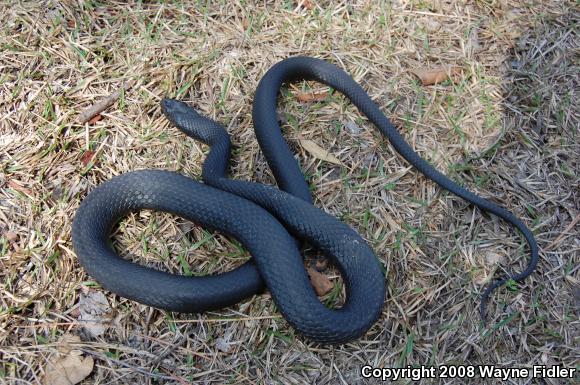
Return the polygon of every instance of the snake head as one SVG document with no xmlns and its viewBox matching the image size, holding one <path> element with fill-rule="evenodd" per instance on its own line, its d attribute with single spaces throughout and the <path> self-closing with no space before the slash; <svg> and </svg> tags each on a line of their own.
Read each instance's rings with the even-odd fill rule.
<svg viewBox="0 0 580 385">
<path fill-rule="evenodd" d="M 228 136 L 224 127 L 220 124 L 200 114 L 193 108 L 184 102 L 174 99 L 164 98 L 161 102 L 162 111 L 172 124 L 189 136 L 197 140 L 199 140 L 207 144 L 212 145 L 216 143 L 216 141 Z"/>
<path fill-rule="evenodd" d="M 161 107 L 164 114 L 174 125 L 179 126 L 179 122 L 198 119 L 202 117 L 196 110 L 184 102 L 173 99 L 165 98 L 161 100 Z"/>
</svg>

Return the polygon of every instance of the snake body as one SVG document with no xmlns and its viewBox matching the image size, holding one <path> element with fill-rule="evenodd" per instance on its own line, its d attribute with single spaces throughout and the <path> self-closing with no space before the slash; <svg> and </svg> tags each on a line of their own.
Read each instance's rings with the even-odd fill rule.
<svg viewBox="0 0 580 385">
<path fill-rule="evenodd" d="M 342 343 L 359 337 L 369 329 L 381 313 L 385 297 L 385 278 L 377 258 L 363 239 L 351 228 L 334 217 L 313 206 L 309 188 L 282 134 L 276 114 L 277 95 L 285 83 L 302 80 L 314 80 L 325 84 L 344 94 L 389 140 L 402 157 L 429 178 L 445 189 L 507 221 L 520 230 L 529 245 L 531 258 L 525 271 L 492 283 L 483 294 L 480 310 L 484 315 L 486 302 L 490 292 L 510 279 L 521 280 L 533 272 L 538 260 L 536 242 L 530 230 L 513 214 L 459 186 L 418 156 L 367 94 L 346 72 L 323 60 L 306 57 L 293 57 L 277 63 L 261 79 L 255 94 L 253 106 L 253 120 L 257 138 L 279 188 L 252 182 L 228 179 L 227 170 L 230 153 L 230 138 L 222 125 L 199 114 L 185 103 L 170 99 L 162 99 L 162 111 L 175 126 L 189 136 L 210 145 L 210 151 L 204 163 L 201 183 L 177 173 L 160 170 L 140 170 L 116 176 L 95 188 L 82 202 L 74 218 L 72 233 L 74 249 L 83 267 L 106 289 L 133 300 L 162 309 L 181 312 L 200 312 L 232 305 L 262 290 L 265 284 L 282 315 L 298 331 L 314 341 L 326 343 Z M 129 211 L 148 209 L 172 213 L 235 238 L 250 252 L 252 259 L 234 270 L 213 276 L 191 277 L 170 274 L 133 263 L 120 257 L 109 244 L 110 230 Z M 318 300 L 305 271 L 297 240 L 306 241 L 329 257 L 341 273 L 347 293 L 344 305 L 338 309 L 329 309 Z"/>
</svg>

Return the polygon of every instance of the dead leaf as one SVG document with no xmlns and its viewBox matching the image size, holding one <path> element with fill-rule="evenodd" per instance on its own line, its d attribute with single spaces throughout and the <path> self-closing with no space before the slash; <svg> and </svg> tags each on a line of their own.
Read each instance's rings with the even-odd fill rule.
<svg viewBox="0 0 580 385">
<path fill-rule="evenodd" d="M 490 266 L 492 266 L 500 264 L 504 262 L 505 262 L 505 256 L 499 254 L 494 252 L 488 252 L 484 255 L 486 263 Z"/>
<path fill-rule="evenodd" d="M 46 368 L 45 381 L 45 385 L 75 385 L 90 375 L 94 366 L 94 362 L 92 356 L 83 357 L 81 351 L 77 350 L 73 350 L 69 354 L 53 363 L 49 363 Z"/>
<path fill-rule="evenodd" d="M 66 355 L 75 349 L 75 345 L 81 343 L 81 340 L 79 336 L 74 334 L 66 333 L 60 337 L 58 342 L 57 351 L 62 355 Z"/>
<path fill-rule="evenodd" d="M 360 126 L 353 122 L 349 120 L 343 122 L 344 127 L 352 134 L 354 135 L 358 135 L 362 132 L 362 128 Z"/>
<path fill-rule="evenodd" d="M 294 95 L 298 101 L 303 102 L 309 102 L 324 101 L 328 96 L 328 92 L 323 92 L 315 93 L 311 92 L 309 93 L 295 93 Z"/>
<path fill-rule="evenodd" d="M 103 119 L 101 114 L 97 114 L 88 121 L 89 125 L 93 125 L 97 122 Z"/>
<path fill-rule="evenodd" d="M 303 0 L 301 3 L 301 5 L 306 9 L 311 10 L 315 7 L 314 6 L 312 2 L 313 1 L 307 0 Z"/>
<path fill-rule="evenodd" d="M 77 307 L 70 311 L 69 315 L 74 318 L 77 318 L 77 320 L 80 316 L 81 315 L 80 311 L 81 310 Z"/>
<path fill-rule="evenodd" d="M 424 86 L 437 84 L 449 79 L 453 81 L 461 74 L 460 68 L 453 66 L 440 66 L 427 69 L 421 69 L 413 70 L 412 73 L 418 77 Z"/>
<path fill-rule="evenodd" d="M 57 348 L 58 353 L 47 364 L 45 370 L 44 385 L 75 385 L 90 375 L 94 367 L 94 362 L 92 356 L 83 357 L 82 351 L 74 348 L 73 343 L 79 343 L 81 339 L 77 336 L 69 334 L 65 334 L 60 340 L 60 344 Z"/>
<path fill-rule="evenodd" d="M 310 278 L 310 281 L 315 291 L 318 296 L 322 296 L 328 293 L 333 289 L 333 285 L 331 281 L 323 274 L 312 268 L 307 267 L 307 272 Z"/>
<path fill-rule="evenodd" d="M 8 231 L 4 233 L 4 237 L 11 243 L 15 242 L 18 240 L 19 236 L 14 232 Z"/>
<path fill-rule="evenodd" d="M 33 197 L 33 194 L 31 190 L 22 186 L 17 182 L 13 180 L 9 180 L 8 182 L 8 186 L 13 189 L 21 192 L 26 195 L 30 197 Z"/>
<path fill-rule="evenodd" d="M 90 163 L 92 159 L 95 154 L 95 152 L 90 150 L 88 150 L 84 152 L 81 158 L 81 163 L 85 166 L 86 166 Z"/>
<path fill-rule="evenodd" d="M 79 304 L 80 315 L 78 319 L 86 330 L 90 334 L 94 337 L 99 337 L 105 332 L 111 319 L 111 309 L 108 301 L 105 295 L 99 291 L 90 291 L 86 294 L 80 293 Z"/>
<path fill-rule="evenodd" d="M 308 152 L 318 159 L 331 163 L 339 165 L 342 165 L 342 162 L 337 158 L 326 150 L 322 148 L 312 140 L 302 139 L 298 139 L 301 146 Z"/>
<path fill-rule="evenodd" d="M 505 255 L 499 254 L 493 251 L 487 251 L 477 255 L 477 259 L 479 266 L 484 265 L 484 267 L 476 270 L 472 277 L 474 282 L 479 285 L 485 285 L 491 281 L 497 269 L 499 264 L 505 263 L 506 259 Z"/>
<path fill-rule="evenodd" d="M 8 242 L 10 246 L 12 246 L 15 251 L 19 251 L 20 249 L 19 245 L 18 244 L 19 235 L 14 232 L 8 231 L 3 234 L 3 236 Z"/>
</svg>

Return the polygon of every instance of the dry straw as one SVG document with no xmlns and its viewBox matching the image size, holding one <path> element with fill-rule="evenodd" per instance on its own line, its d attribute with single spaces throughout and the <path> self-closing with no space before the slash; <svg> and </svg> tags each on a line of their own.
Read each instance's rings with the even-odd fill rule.
<svg viewBox="0 0 580 385">
<path fill-rule="evenodd" d="M 232 0 L 214 2 L 88 2 L 64 1 L 0 3 L 0 229 L 2 236 L 0 263 L 0 383 L 41 383 L 65 333 L 82 337 L 74 347 L 96 363 L 85 383 L 155 383 L 362 384 L 359 369 L 365 363 L 382 366 L 455 363 L 521 365 L 537 363 L 575 365 L 579 353 L 573 341 L 578 332 L 578 226 L 578 176 L 577 35 L 572 26 L 579 18 L 572 1 L 550 1 L 532 5 L 516 0 L 432 1 L 275 1 L 270 4 Z M 508 225 L 447 194 L 409 167 L 341 95 L 330 92 L 324 100 L 300 101 L 296 94 L 329 92 L 318 84 L 298 83 L 281 99 L 280 115 L 286 135 L 312 185 L 316 204 L 354 227 L 371 245 L 387 271 L 389 294 L 381 320 L 361 339 L 335 348 L 315 345 L 295 334 L 276 309 L 268 294 L 253 297 L 235 307 L 202 315 L 170 314 L 106 293 L 111 308 L 105 333 L 93 338 L 79 324 L 81 294 L 100 290 L 78 264 L 70 243 L 71 220 L 80 201 L 96 185 L 114 175 L 141 168 L 167 168 L 198 178 L 206 147 L 185 138 L 162 117 L 158 101 L 166 94 L 186 101 L 226 125 L 235 145 L 231 170 L 233 178 L 269 183 L 274 182 L 257 144 L 251 125 L 251 101 L 258 80 L 274 62 L 298 53 L 327 59 L 353 74 L 421 155 L 455 180 L 510 209 L 533 229 L 542 248 L 539 272 L 516 288 L 499 290 L 491 300 L 489 329 L 481 329 L 476 307 L 482 287 L 493 275 L 522 269 L 526 262 L 524 243 Z M 230 269 L 250 257 L 231 240 L 164 213 L 141 212 L 127 217 L 115 231 L 115 245 L 130 260 L 176 273 L 207 274 Z M 78 124 L 78 114 L 132 80 L 136 83 L 90 123 Z M 308 265 L 317 265 L 335 286 L 323 299 L 330 305 L 343 301 L 343 287 L 336 271 L 319 260 L 315 251 L 306 251 Z M 413 73 L 440 67 L 461 69 L 451 78 L 425 87 Z M 318 159 L 300 145 L 300 139 L 311 141 L 340 161 L 341 166 Z"/>
</svg>

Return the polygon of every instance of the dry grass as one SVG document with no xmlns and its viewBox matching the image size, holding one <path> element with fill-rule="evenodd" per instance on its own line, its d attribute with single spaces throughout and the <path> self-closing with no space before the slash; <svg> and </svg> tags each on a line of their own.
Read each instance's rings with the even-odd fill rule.
<svg viewBox="0 0 580 385">
<path fill-rule="evenodd" d="M 85 2 L 1 3 L 0 45 L 0 232 L 0 382 L 19 384 L 39 383 L 63 333 L 80 334 L 84 353 L 95 357 L 96 367 L 85 383 L 181 384 L 186 383 L 307 383 L 330 384 L 362 383 L 359 370 L 364 363 L 380 366 L 463 363 L 525 366 L 535 364 L 578 366 L 579 246 L 578 228 L 570 225 L 579 214 L 578 81 L 578 14 L 574 1 L 530 2 L 505 0 L 474 0 L 460 6 L 451 1 L 337 2 L 309 1 L 310 10 L 291 1 L 277 1 L 267 7 L 236 0 L 209 6 L 183 2 L 134 4 Z M 494 274 L 523 270 L 527 257 L 525 245 L 509 226 L 444 192 L 407 165 L 343 97 L 335 94 L 323 102 L 301 103 L 291 94 L 284 96 L 280 113 L 287 134 L 313 187 L 317 205 L 353 226 L 372 246 L 388 271 L 389 296 L 382 317 L 362 339 L 337 347 L 318 346 L 300 337 L 281 318 L 268 294 L 256 296 L 235 307 L 201 315 L 166 313 L 106 293 L 112 310 L 105 335 L 92 338 L 79 323 L 79 297 L 96 286 L 79 265 L 71 248 L 70 223 L 80 201 L 93 187 L 112 176 L 140 168 L 165 168 L 198 177 L 206 148 L 182 136 L 160 114 L 159 99 L 167 94 L 190 102 L 206 114 L 226 124 L 235 145 L 231 173 L 234 178 L 273 183 L 254 136 L 250 113 L 253 92 L 262 74 L 278 60 L 297 54 L 326 58 L 350 72 L 389 115 L 418 152 L 457 181 L 510 209 L 532 228 L 542 249 L 538 272 L 519 286 L 501 289 L 491 298 L 489 328 L 481 328 L 476 308 L 483 285 Z M 250 257 L 233 242 L 166 214 L 142 212 L 123 220 L 114 239 L 126 257 L 172 272 L 209 273 L 229 269 Z M 79 112 L 133 78 L 138 83 L 92 125 L 80 125 L 74 120 Z M 463 70 L 457 82 L 423 87 L 409 71 L 436 65 L 456 65 Z M 331 151 L 346 166 L 338 167 L 314 159 L 297 145 L 298 133 Z M 327 268 L 337 287 L 326 299 L 330 304 L 340 300 L 340 280 Z M 96 152 L 89 164 L 82 164 L 89 150 Z M 296 83 L 297 90 L 324 86 Z M 351 134 L 352 123 L 365 129 Z M 466 383 L 459 379 L 440 383 Z"/>
</svg>

